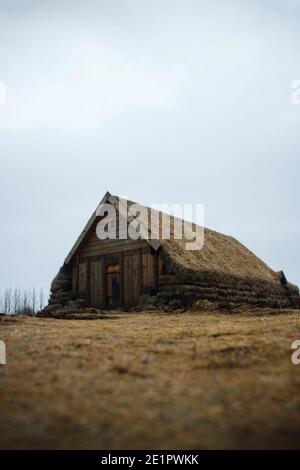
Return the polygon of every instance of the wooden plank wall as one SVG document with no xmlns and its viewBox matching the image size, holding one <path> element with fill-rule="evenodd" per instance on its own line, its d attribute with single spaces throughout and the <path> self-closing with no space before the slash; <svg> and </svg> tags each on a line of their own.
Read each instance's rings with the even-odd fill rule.
<svg viewBox="0 0 300 470">
<path fill-rule="evenodd" d="M 138 259 L 138 254 L 128 254 L 124 256 L 124 302 L 126 306 L 137 305 L 140 294 L 139 283 L 139 274 L 138 266 L 139 268 Z"/>
<path fill-rule="evenodd" d="M 85 299 L 88 305 L 95 306 L 104 307 L 106 300 L 106 265 L 110 263 L 112 256 L 118 258 L 120 266 L 121 300 L 121 305 L 130 306 L 137 304 L 140 295 L 150 292 L 153 289 L 158 287 L 159 265 L 159 256 L 149 245 L 146 240 L 99 240 L 96 234 L 96 222 L 89 232 L 72 261 L 72 288 L 73 296 Z"/>
<path fill-rule="evenodd" d="M 104 308 L 105 303 L 105 299 L 104 282 L 103 282 L 105 271 L 105 261 L 103 257 L 102 259 L 91 261 L 90 266 L 90 305 L 94 307 L 99 306 Z"/>
<path fill-rule="evenodd" d="M 112 239 L 100 240 L 97 236 L 96 231 L 97 221 L 94 223 L 82 244 L 79 250 L 81 256 L 93 256 L 101 254 L 111 253 L 133 249 L 138 249 L 142 247 L 148 247 L 149 245 L 146 240 L 136 240 L 126 239 L 124 240 L 116 238 L 117 239 Z M 117 229 L 117 237 L 118 235 L 118 227 Z"/>
<path fill-rule="evenodd" d="M 84 299 L 86 298 L 87 288 L 87 262 L 81 262 L 80 264 L 79 262 L 78 273 L 78 293 L 79 297 Z"/>
</svg>

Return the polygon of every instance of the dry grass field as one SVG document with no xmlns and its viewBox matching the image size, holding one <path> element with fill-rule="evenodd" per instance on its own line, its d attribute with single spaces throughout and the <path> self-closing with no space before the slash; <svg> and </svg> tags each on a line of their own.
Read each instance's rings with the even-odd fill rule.
<svg viewBox="0 0 300 470">
<path fill-rule="evenodd" d="M 300 366 L 291 365 L 291 341 L 300 338 L 300 313 L 295 311 L 264 315 L 257 311 L 231 314 L 213 311 L 172 314 L 149 311 L 138 313 L 113 313 L 94 320 L 69 320 L 22 317 L 3 317 L 0 321 L 0 338 L 6 342 L 8 364 L 0 367 L 0 447 L 5 449 L 118 449 L 158 449 L 195 448 L 199 449 L 242 448 L 300 448 Z"/>
</svg>

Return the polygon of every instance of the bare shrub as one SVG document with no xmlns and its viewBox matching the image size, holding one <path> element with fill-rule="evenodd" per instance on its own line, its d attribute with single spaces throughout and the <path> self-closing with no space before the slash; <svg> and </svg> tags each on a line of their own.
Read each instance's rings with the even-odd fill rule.
<svg viewBox="0 0 300 470">
<path fill-rule="evenodd" d="M 44 307 L 44 301 L 45 297 L 42 287 L 39 291 L 34 287 L 21 290 L 19 287 L 13 289 L 10 287 L 4 290 L 2 295 L 0 292 L 0 313 L 5 315 L 10 314 L 34 315 L 35 314 Z"/>
</svg>

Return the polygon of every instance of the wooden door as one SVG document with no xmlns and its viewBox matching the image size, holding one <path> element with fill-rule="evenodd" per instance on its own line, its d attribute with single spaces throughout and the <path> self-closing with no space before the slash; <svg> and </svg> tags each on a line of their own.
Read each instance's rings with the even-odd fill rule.
<svg viewBox="0 0 300 470">
<path fill-rule="evenodd" d="M 121 272 L 120 265 L 119 261 L 106 265 L 106 306 L 112 308 L 116 308 L 120 306 L 121 300 Z"/>
</svg>

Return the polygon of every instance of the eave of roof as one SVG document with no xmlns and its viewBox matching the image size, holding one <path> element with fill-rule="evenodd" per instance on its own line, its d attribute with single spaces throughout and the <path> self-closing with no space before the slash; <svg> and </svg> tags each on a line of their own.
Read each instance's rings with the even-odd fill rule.
<svg viewBox="0 0 300 470">
<path fill-rule="evenodd" d="M 99 206 L 106 203 L 111 203 L 115 208 L 118 204 L 119 197 L 112 195 L 108 190 L 103 197 L 99 204 L 89 219 L 84 228 L 77 239 L 72 248 L 65 259 L 64 264 L 69 264 L 69 263 L 90 229 L 97 217 L 97 210 Z M 159 240 L 151 239 L 146 239 L 150 246 L 156 251 L 160 248 L 161 244 Z"/>
</svg>

